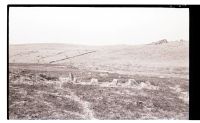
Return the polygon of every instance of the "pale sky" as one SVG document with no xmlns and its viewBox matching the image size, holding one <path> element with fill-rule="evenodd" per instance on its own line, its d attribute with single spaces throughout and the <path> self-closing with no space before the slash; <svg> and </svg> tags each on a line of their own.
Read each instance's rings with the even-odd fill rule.
<svg viewBox="0 0 200 123">
<path fill-rule="evenodd" d="M 185 8 L 95 8 L 87 7 L 89 8 L 69 7 L 11 7 L 10 12 L 9 21 L 10 19 L 9 28 L 9 34 L 10 44 L 43 43 L 63 43 L 74 44 L 97 45 L 104 45 L 127 44 L 143 44 L 152 42 L 164 39 L 171 41 L 183 39 L 185 40 L 189 40 L 189 9 Z"/>
</svg>

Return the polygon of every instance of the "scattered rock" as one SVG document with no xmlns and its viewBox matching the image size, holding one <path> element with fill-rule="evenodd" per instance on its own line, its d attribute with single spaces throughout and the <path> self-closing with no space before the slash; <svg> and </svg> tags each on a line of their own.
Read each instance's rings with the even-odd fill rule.
<svg viewBox="0 0 200 123">
<path fill-rule="evenodd" d="M 113 85 L 117 85 L 118 83 L 118 79 L 113 79 L 112 83 Z"/>
<path fill-rule="evenodd" d="M 77 83 L 78 81 L 76 77 L 75 79 L 74 77 L 73 82 Z"/>
<path fill-rule="evenodd" d="M 133 85 L 137 85 L 138 84 L 135 79 L 129 79 L 127 83 L 127 84 L 132 86 Z"/>
<path fill-rule="evenodd" d="M 98 79 L 92 78 L 90 82 L 92 83 L 90 84 L 98 84 Z"/>
<path fill-rule="evenodd" d="M 59 77 L 59 80 L 63 83 L 67 82 L 71 82 L 71 78 L 67 77 Z"/>
<path fill-rule="evenodd" d="M 148 85 L 150 85 L 152 84 L 148 81 L 144 82 Z"/>
<path fill-rule="evenodd" d="M 144 82 L 141 82 L 140 84 L 140 88 L 144 88 L 152 90 L 158 90 L 160 88 L 158 86 L 150 85 L 152 84 L 148 81 Z"/>
<path fill-rule="evenodd" d="M 71 73 L 69 73 L 69 77 L 70 81 L 73 81 L 74 79 L 74 75 Z"/>
</svg>

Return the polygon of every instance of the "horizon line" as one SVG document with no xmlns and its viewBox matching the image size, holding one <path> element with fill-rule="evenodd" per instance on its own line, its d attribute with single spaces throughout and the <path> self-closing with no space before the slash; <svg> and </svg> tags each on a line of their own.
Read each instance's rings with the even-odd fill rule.
<svg viewBox="0 0 200 123">
<path fill-rule="evenodd" d="M 51 42 L 45 43 L 46 42 L 36 43 L 32 43 L 34 42 L 28 43 L 9 43 L 9 45 L 21 45 L 36 44 L 61 44 L 72 45 L 76 45 L 91 46 L 109 46 L 124 45 L 142 45 L 149 44 L 161 41 L 162 40 L 165 40 L 163 39 L 156 41 L 148 42 L 150 43 L 146 42 L 148 43 L 137 43 L 133 44 L 129 43 L 129 44 L 124 43 L 123 45 L 123 43 L 119 44 L 89 44 L 75 43 L 58 43 L 54 42 L 56 43 Z M 182 40 L 188 42 L 190 41 L 188 40 L 181 39 L 177 40 L 170 41 L 166 40 L 169 42 L 176 42 L 176 41 L 180 42 Z"/>
</svg>

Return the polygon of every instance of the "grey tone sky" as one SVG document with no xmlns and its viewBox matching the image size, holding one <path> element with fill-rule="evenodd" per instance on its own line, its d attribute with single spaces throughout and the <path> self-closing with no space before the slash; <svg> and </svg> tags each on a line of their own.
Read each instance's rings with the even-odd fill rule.
<svg viewBox="0 0 200 123">
<path fill-rule="evenodd" d="M 164 38 L 172 41 L 182 39 L 189 40 L 189 9 L 185 8 L 76 8 L 66 7 L 62 8 L 56 7 L 24 7 L 16 8 L 10 7 L 10 44 L 33 43 L 65 43 L 74 44 L 97 45 L 103 45 L 126 44 L 143 44 L 152 42 L 157 41 Z"/>
</svg>

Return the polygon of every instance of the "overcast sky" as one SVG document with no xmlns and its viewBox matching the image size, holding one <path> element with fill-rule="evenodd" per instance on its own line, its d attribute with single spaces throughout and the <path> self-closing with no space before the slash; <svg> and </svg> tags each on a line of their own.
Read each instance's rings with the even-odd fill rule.
<svg viewBox="0 0 200 123">
<path fill-rule="evenodd" d="M 53 7 L 11 7 L 9 20 L 10 20 L 9 26 L 10 36 L 10 44 L 32 43 L 60 43 L 94 45 L 103 45 L 126 44 L 143 44 L 152 42 L 157 41 L 161 39 L 166 39 L 170 41 L 178 40 L 182 39 L 189 40 L 189 9 L 185 8 L 97 8 Z"/>
</svg>

